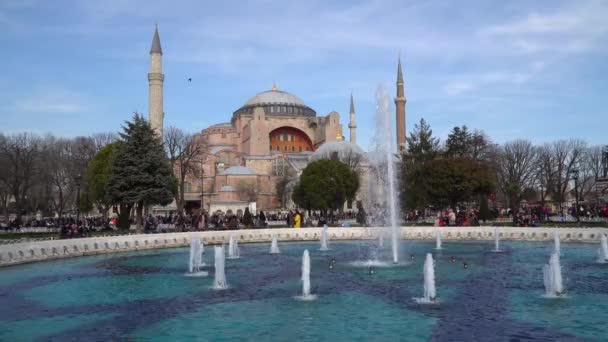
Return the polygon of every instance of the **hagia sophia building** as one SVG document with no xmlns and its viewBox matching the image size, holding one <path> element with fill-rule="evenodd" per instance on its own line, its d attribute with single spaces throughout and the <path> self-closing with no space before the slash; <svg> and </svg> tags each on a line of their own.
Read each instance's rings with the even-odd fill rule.
<svg viewBox="0 0 608 342">
<path fill-rule="evenodd" d="M 297 181 L 298 176 L 310 161 L 346 151 L 365 158 L 365 152 L 357 146 L 356 133 L 357 126 L 354 102 L 351 94 L 348 130 L 350 141 L 345 141 L 339 113 L 334 110 L 321 117 L 298 96 L 279 89 L 274 83 L 272 89 L 260 92 L 247 100 L 233 112 L 229 122 L 219 123 L 203 129 L 196 134 L 197 141 L 205 147 L 200 159 L 203 172 L 188 176 L 185 186 L 186 211 L 198 211 L 202 207 L 210 212 L 242 209 L 254 203 L 257 210 L 272 211 L 294 207 L 289 191 Z M 164 116 L 163 105 L 163 90 L 162 51 L 158 28 L 155 29 L 150 52 L 149 93 L 149 121 L 152 128 L 162 137 Z M 406 102 L 401 65 L 399 60 L 397 71 L 396 124 L 397 147 L 401 150 L 405 149 L 405 106 Z M 357 201 L 364 201 L 366 192 L 365 161 L 357 164 L 362 179 Z M 355 208 L 357 203 L 347 203 L 344 208 Z M 280 182 L 287 183 L 286 190 L 279 189 Z"/>
</svg>

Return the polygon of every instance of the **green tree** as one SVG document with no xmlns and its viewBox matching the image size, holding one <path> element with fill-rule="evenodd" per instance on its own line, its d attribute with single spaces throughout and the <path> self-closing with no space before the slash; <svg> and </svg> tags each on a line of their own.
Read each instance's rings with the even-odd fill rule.
<svg viewBox="0 0 608 342">
<path fill-rule="evenodd" d="M 439 150 L 439 146 L 440 142 L 438 138 L 433 138 L 433 131 L 423 118 L 421 118 L 420 122 L 414 126 L 414 130 L 410 132 L 410 136 L 407 138 L 408 156 L 418 160 L 426 160 L 433 159 L 436 157 Z"/>
<path fill-rule="evenodd" d="M 493 191 L 495 182 L 492 169 L 485 164 L 476 162 L 469 158 L 442 158 L 425 164 L 425 179 L 424 186 L 430 202 L 435 205 L 444 206 L 448 205 L 454 208 L 461 202 L 470 202 L 477 198 L 475 197 L 482 194 L 487 195 Z"/>
<path fill-rule="evenodd" d="M 86 172 L 87 190 L 90 199 L 102 214 L 105 219 L 109 210 L 114 203 L 108 193 L 108 181 L 113 157 L 115 153 L 120 147 L 121 142 L 114 142 L 103 147 L 97 152 L 89 164 Z"/>
<path fill-rule="evenodd" d="M 470 151 L 470 146 L 471 134 L 468 130 L 468 126 L 464 125 L 461 127 L 456 126 L 451 130 L 446 141 L 446 150 L 445 152 L 447 157 L 464 157 L 468 155 Z"/>
<path fill-rule="evenodd" d="M 113 154 L 108 179 L 107 194 L 112 202 L 120 204 L 120 221 L 121 227 L 128 227 L 128 214 L 135 205 L 136 209 L 138 230 L 141 230 L 143 207 L 153 205 L 167 205 L 172 201 L 177 189 L 177 181 L 172 175 L 170 165 L 165 155 L 161 141 L 143 117 L 136 113 L 131 122 L 127 121 L 120 136 L 122 142 Z"/>
<path fill-rule="evenodd" d="M 401 172 L 401 187 L 400 198 L 403 211 L 411 209 L 423 209 L 430 204 L 428 193 L 425 186 L 427 175 L 427 170 L 425 164 L 437 158 L 439 154 L 439 139 L 433 137 L 433 132 L 429 124 L 422 118 L 407 138 L 408 153 L 402 155 Z"/>
<path fill-rule="evenodd" d="M 359 178 L 357 172 L 348 167 L 346 164 L 337 160 L 318 160 L 307 165 L 294 189 L 292 197 L 295 203 L 299 206 L 308 210 L 316 209 L 319 210 L 338 210 L 342 208 L 345 202 L 354 200 L 357 191 L 359 187 Z"/>
</svg>

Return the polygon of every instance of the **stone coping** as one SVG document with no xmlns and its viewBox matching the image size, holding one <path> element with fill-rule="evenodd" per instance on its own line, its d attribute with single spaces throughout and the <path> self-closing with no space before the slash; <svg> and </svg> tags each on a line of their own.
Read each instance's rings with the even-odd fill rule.
<svg viewBox="0 0 608 342">
<path fill-rule="evenodd" d="M 235 236 L 240 243 L 270 242 L 275 234 L 279 241 L 319 241 L 322 228 L 275 228 L 273 229 L 261 229 L 151 234 L 109 236 L 59 240 L 31 241 L 0 246 L 0 266 L 5 266 L 63 258 L 102 254 L 189 246 L 193 236 L 201 238 L 205 245 L 227 244 L 231 236 Z M 494 239 L 495 228 L 502 240 L 529 241 L 551 241 L 554 237 L 554 232 L 558 231 L 562 242 L 599 243 L 601 234 L 608 234 L 608 228 L 558 228 L 514 227 L 427 227 L 403 226 L 400 232 L 400 239 L 417 240 L 432 240 L 436 238 L 436 230 L 441 230 L 443 241 L 490 241 Z M 329 240 L 364 240 L 377 239 L 383 231 L 388 238 L 389 227 L 341 227 L 328 229 Z"/>
</svg>

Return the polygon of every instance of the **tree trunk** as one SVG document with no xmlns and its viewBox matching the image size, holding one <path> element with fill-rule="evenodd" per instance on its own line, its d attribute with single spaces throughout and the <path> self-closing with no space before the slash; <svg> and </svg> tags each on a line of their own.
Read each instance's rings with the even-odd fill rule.
<svg viewBox="0 0 608 342">
<path fill-rule="evenodd" d="M 119 209 L 118 222 L 118 226 L 120 229 L 124 229 L 128 230 L 130 227 L 130 222 L 129 222 L 132 205 L 130 204 L 120 204 Z"/>
<path fill-rule="evenodd" d="M 183 177 L 180 181 L 178 193 L 177 208 L 178 214 L 183 217 L 184 206 L 184 202 L 185 194 L 184 196 L 185 185 L 184 180 L 185 182 L 185 177 Z"/>
<path fill-rule="evenodd" d="M 136 210 L 136 223 L 137 221 L 136 227 L 136 231 L 139 233 L 143 232 L 143 228 L 142 224 L 143 220 L 143 202 L 140 201 L 137 205 Z"/>
</svg>

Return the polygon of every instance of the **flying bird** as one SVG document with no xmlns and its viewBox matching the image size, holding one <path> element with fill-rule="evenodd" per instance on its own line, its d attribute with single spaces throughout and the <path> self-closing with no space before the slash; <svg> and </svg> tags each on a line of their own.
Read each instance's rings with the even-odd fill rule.
<svg viewBox="0 0 608 342">
<path fill-rule="evenodd" d="M 191 82 L 192 80 L 192 78 L 188 78 L 188 81 Z"/>
</svg>

